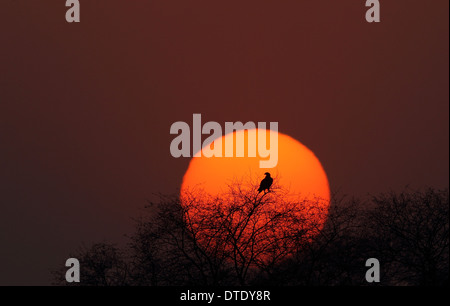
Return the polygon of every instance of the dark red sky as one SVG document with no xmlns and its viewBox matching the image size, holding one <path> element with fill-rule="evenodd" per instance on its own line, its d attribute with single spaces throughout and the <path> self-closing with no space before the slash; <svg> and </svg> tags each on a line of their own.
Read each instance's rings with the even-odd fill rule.
<svg viewBox="0 0 450 306">
<path fill-rule="evenodd" d="M 50 268 L 64 264 L 63 260 L 81 244 L 104 240 L 124 241 L 123 235 L 132 231 L 132 222 L 153 192 L 175 193 L 190 160 L 172 158 L 168 149 L 173 136 L 169 134 L 170 124 L 179 120 L 191 122 L 193 113 L 202 113 L 204 121 L 278 121 L 280 131 L 296 138 L 316 153 L 328 175 L 332 189 L 359 196 L 390 190 L 400 190 L 407 185 L 449 188 L 449 1 L 382 0 L 381 24 L 366 24 L 364 1 L 331 1 L 191 0 L 81 1 L 81 24 L 66 24 L 64 1 L 33 1 L 17 0 L 0 2 L 0 141 L 0 187 L 2 211 L 0 215 L 0 284 L 48 284 Z"/>
</svg>

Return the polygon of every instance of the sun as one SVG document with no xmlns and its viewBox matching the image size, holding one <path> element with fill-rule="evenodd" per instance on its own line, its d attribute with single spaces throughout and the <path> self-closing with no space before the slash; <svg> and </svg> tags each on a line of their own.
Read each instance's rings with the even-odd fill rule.
<svg viewBox="0 0 450 306">
<path fill-rule="evenodd" d="M 238 188 L 240 192 L 244 192 L 246 197 L 252 198 L 255 203 L 263 199 L 268 203 L 260 212 L 262 220 L 253 221 L 253 230 L 263 223 L 268 218 L 278 212 L 296 209 L 297 215 L 287 221 L 281 221 L 271 233 L 265 233 L 256 247 L 262 250 L 260 260 L 265 260 L 269 257 L 264 250 L 264 243 L 268 244 L 299 231 L 306 228 L 306 223 L 310 224 L 314 231 L 309 231 L 309 237 L 322 228 L 326 220 L 330 199 L 330 191 L 327 176 L 319 160 L 314 153 L 298 141 L 287 135 L 273 131 L 257 129 L 236 131 L 226 135 L 203 147 L 191 160 L 183 179 L 180 192 L 181 204 L 187 206 L 187 194 L 205 200 L 196 202 L 195 212 L 189 216 L 191 223 L 199 224 L 203 220 L 216 218 L 209 213 L 214 209 L 224 211 L 237 203 L 232 198 L 223 199 L 229 194 L 230 188 Z M 249 146 L 257 146 L 258 137 L 248 137 L 252 133 L 266 133 L 266 144 L 270 146 L 271 133 L 277 133 L 278 139 L 278 153 L 276 166 L 272 168 L 260 168 L 260 161 L 264 159 L 257 152 L 256 157 L 248 157 Z M 234 151 L 236 151 L 236 142 L 237 136 L 244 136 L 245 151 L 244 157 L 205 157 L 202 152 L 206 148 L 221 144 L 223 153 L 228 140 L 233 139 Z M 266 171 L 270 173 L 274 180 L 270 192 L 266 194 L 257 192 L 259 182 L 264 178 Z M 241 237 L 252 237 L 251 229 L 244 229 Z M 243 218 L 242 214 L 233 216 L 237 221 Z M 204 237 L 211 237 L 211 233 L 205 230 Z M 214 200 L 214 197 L 221 197 L 223 200 Z M 285 205 L 295 205 L 289 207 Z M 197 227 L 202 228 L 202 224 Z"/>
<path fill-rule="evenodd" d="M 242 130 L 225 135 L 216 141 L 225 144 L 228 138 L 233 138 L 234 150 L 236 146 L 236 136 L 244 133 L 245 147 L 245 157 L 205 157 L 199 152 L 192 158 L 182 181 L 181 191 L 199 188 L 212 195 L 220 194 L 227 191 L 229 185 L 236 181 L 263 180 L 265 172 L 269 172 L 274 179 L 276 184 L 289 191 L 289 196 L 300 196 L 304 198 L 320 198 L 328 203 L 330 197 L 329 184 L 326 174 L 319 160 L 311 150 L 290 136 L 278 132 L 278 164 L 273 168 L 260 168 L 260 157 L 247 157 L 247 149 L 249 145 L 257 145 L 257 143 L 249 143 L 248 133 L 254 131 Z M 267 134 L 276 132 L 270 130 Z M 226 146 L 222 145 L 223 152 Z"/>
</svg>

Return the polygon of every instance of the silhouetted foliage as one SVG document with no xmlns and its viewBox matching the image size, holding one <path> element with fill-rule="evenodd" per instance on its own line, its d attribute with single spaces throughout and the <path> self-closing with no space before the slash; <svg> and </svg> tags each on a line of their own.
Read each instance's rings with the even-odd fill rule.
<svg viewBox="0 0 450 306">
<path fill-rule="evenodd" d="M 81 260 L 81 285 L 259 285 L 369 285 L 365 280 L 365 261 L 372 257 L 379 259 L 381 266 L 381 285 L 439 285 L 448 284 L 449 244 L 449 213 L 448 192 L 431 189 L 424 191 L 409 191 L 377 195 L 364 202 L 360 200 L 334 197 L 327 212 L 315 201 L 302 202 L 289 200 L 284 191 L 275 185 L 268 194 L 256 194 L 256 188 L 243 189 L 242 185 L 234 184 L 226 195 L 212 198 L 200 193 L 185 194 L 181 197 L 160 195 L 158 203 L 149 203 L 146 213 L 136 220 L 136 230 L 130 237 L 129 247 L 121 250 L 110 244 L 96 244 L 90 249 L 83 249 L 73 256 Z M 64 284 L 64 268 L 55 274 L 56 283 Z M 326 215 L 326 221 L 323 225 L 317 217 Z M 282 203 L 275 208 L 275 203 Z"/>
<path fill-rule="evenodd" d="M 130 284 L 129 269 L 129 265 L 122 250 L 118 249 L 114 244 L 106 243 L 96 243 L 89 248 L 83 247 L 80 250 L 70 257 L 77 258 L 80 263 L 80 283 L 71 283 L 71 285 L 98 286 L 124 286 Z M 55 284 L 66 284 L 65 279 L 66 268 L 63 268 L 54 272 Z"/>
<path fill-rule="evenodd" d="M 422 191 L 383 194 L 373 197 L 374 209 L 368 212 L 367 221 L 367 226 L 370 231 L 369 238 L 371 242 L 371 252 L 378 257 L 383 264 L 383 274 L 388 284 L 422 285 L 440 285 L 448 283 L 449 259 L 449 209 L 448 190 L 440 191 L 430 189 Z"/>
</svg>

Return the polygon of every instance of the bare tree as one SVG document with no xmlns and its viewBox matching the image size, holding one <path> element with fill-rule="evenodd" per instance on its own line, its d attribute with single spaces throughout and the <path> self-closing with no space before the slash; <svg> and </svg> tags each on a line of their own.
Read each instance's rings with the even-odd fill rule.
<svg viewBox="0 0 450 306">
<path fill-rule="evenodd" d="M 130 284 L 129 271 L 129 265 L 123 252 L 123 251 L 113 244 L 107 243 L 97 243 L 89 247 L 81 247 L 78 252 L 70 256 L 78 259 L 80 263 L 80 272 L 81 278 L 80 283 L 70 283 L 70 285 L 97 286 L 124 286 Z M 54 276 L 54 284 L 59 285 L 69 285 L 65 280 L 66 267 L 53 272 Z"/>
<path fill-rule="evenodd" d="M 364 277 L 364 264 L 366 253 L 366 247 L 361 235 L 363 227 L 362 214 L 366 205 L 360 200 L 333 195 L 329 207 L 327 219 L 323 227 L 316 231 L 309 242 L 299 244 L 294 256 L 291 256 L 276 266 L 269 279 L 262 279 L 263 283 L 283 285 L 360 285 Z"/>
<path fill-rule="evenodd" d="M 133 238 L 133 247 L 139 255 L 136 262 L 147 276 L 149 269 L 154 276 L 154 266 L 169 266 L 176 269 L 181 282 L 191 278 L 202 284 L 238 283 L 242 285 L 247 284 L 250 277 L 262 271 L 269 273 L 272 268 L 296 252 L 300 245 L 309 242 L 320 230 L 326 215 L 326 206 L 318 199 L 314 201 L 301 200 L 297 201 L 287 200 L 286 193 L 275 185 L 272 193 L 258 194 L 254 185 L 244 189 L 241 183 L 230 186 L 228 192 L 220 196 L 213 197 L 200 192 L 185 192 L 181 198 L 162 199 L 157 215 L 150 220 L 141 220 L 138 225 L 138 232 Z M 151 237 L 153 245 L 159 247 L 148 250 Z M 143 265 L 143 258 L 151 258 L 151 261 Z M 164 263 L 158 262 L 155 258 L 164 258 Z M 165 279 L 161 273 L 158 278 Z M 172 284 L 174 279 L 170 277 Z"/>
<path fill-rule="evenodd" d="M 136 220 L 136 230 L 130 237 L 128 248 L 120 249 L 111 244 L 96 244 L 89 248 L 83 248 L 73 256 L 80 259 L 82 285 L 231 285 L 269 284 L 284 285 L 367 285 L 365 278 L 365 261 L 372 256 L 380 260 L 382 285 L 435 285 L 448 284 L 449 242 L 449 220 L 448 191 L 429 190 L 382 194 L 366 201 L 333 196 L 328 207 L 321 199 L 309 200 L 290 197 L 287 191 L 275 185 L 269 193 L 256 193 L 257 185 L 235 183 L 222 195 L 212 197 L 198 190 L 171 196 L 159 195 L 159 200 L 147 206 L 146 213 Z M 57 283 L 63 282 L 65 269 L 55 274 Z"/>
<path fill-rule="evenodd" d="M 133 275 L 141 284 L 154 285 L 173 285 L 190 284 L 217 285 L 226 274 L 223 255 L 220 251 L 220 245 L 211 241 L 209 245 L 199 245 L 198 231 L 194 230 L 193 225 L 187 223 L 187 210 L 194 205 L 194 202 L 182 205 L 178 197 L 159 195 L 159 203 L 151 203 L 148 207 L 151 212 L 148 216 L 140 218 L 137 222 L 137 231 L 131 238 L 131 248 L 133 252 Z"/>
<path fill-rule="evenodd" d="M 448 282 L 449 256 L 449 211 L 448 190 L 441 191 L 429 188 L 423 191 L 408 191 L 397 194 L 393 192 L 372 197 L 376 207 L 367 214 L 367 226 L 370 231 L 368 235 L 371 240 L 372 253 L 380 257 L 386 282 L 403 285 L 440 285 Z"/>
</svg>

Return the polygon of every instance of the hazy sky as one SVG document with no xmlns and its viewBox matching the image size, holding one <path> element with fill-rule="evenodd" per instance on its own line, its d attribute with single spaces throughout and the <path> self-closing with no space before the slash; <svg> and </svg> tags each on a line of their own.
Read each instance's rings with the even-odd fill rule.
<svg viewBox="0 0 450 306">
<path fill-rule="evenodd" d="M 382 1 L 381 24 L 370 24 L 365 21 L 365 1 L 331 1 L 191 0 L 81 1 L 81 24 L 70 24 L 65 21 L 64 1 L 16 1 L 0 1 L 0 186 L 2 210 L 0 214 L 0 284 L 49 284 L 49 268 L 64 264 L 68 254 L 82 244 L 105 240 L 125 242 L 123 235 L 132 231 L 132 221 L 154 192 L 175 193 L 190 159 L 173 159 L 168 148 L 174 136 L 168 133 L 174 121 L 192 122 L 192 113 L 201 113 L 204 121 L 279 122 L 279 130 L 297 139 L 313 151 L 321 161 L 334 191 L 357 195 L 403 189 L 406 185 L 449 188 L 449 4 L 448 0 L 422 1 L 402 0 Z"/>
</svg>

